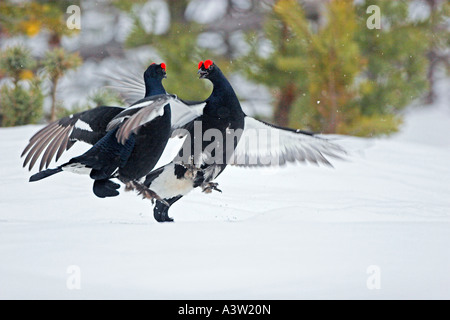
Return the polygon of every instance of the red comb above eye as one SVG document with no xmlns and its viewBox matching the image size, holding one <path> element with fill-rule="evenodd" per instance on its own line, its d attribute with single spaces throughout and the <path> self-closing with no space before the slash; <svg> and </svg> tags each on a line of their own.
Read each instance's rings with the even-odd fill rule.
<svg viewBox="0 0 450 320">
<path fill-rule="evenodd" d="M 205 60 L 204 64 L 205 68 L 206 69 L 208 69 L 212 64 L 213 66 L 213 64 L 212 60 Z"/>
<path fill-rule="evenodd" d="M 162 69 L 166 70 L 166 64 L 165 63 L 161 63 L 160 65 Z"/>
<path fill-rule="evenodd" d="M 153 62 L 149 65 L 154 65 L 156 63 L 154 62 Z"/>
<path fill-rule="evenodd" d="M 200 69 L 202 67 L 203 63 L 203 61 L 200 61 L 198 65 L 198 69 Z"/>
</svg>

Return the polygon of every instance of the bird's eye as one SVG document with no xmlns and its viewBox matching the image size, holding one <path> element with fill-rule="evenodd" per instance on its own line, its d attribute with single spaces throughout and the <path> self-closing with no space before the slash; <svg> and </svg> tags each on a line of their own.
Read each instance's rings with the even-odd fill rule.
<svg viewBox="0 0 450 320">
<path fill-rule="evenodd" d="M 163 70 L 165 71 L 166 69 L 166 64 L 165 63 L 161 63 L 160 65 Z"/>
</svg>

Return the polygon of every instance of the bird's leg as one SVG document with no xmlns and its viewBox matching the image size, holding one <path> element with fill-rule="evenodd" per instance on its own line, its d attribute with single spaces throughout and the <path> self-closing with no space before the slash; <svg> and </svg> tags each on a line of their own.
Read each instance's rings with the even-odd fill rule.
<svg viewBox="0 0 450 320">
<path fill-rule="evenodd" d="M 116 178 L 120 180 L 121 182 L 125 184 L 124 191 L 128 192 L 136 190 L 135 185 L 136 184 L 132 183 L 133 181 L 126 179 L 122 177 L 117 174 Z"/>
<path fill-rule="evenodd" d="M 156 199 L 157 200 L 168 206 L 170 206 L 169 205 L 166 200 L 162 199 L 158 194 L 141 183 L 133 180 L 126 182 L 126 188 L 130 190 L 136 190 L 140 196 L 141 195 L 142 195 L 144 199 L 148 199 L 152 201 L 152 205 Z"/>
<path fill-rule="evenodd" d="M 196 166 L 194 162 L 194 159 L 191 155 L 190 160 L 192 162 L 188 164 L 186 163 L 181 164 L 186 168 L 186 173 L 185 171 L 184 177 L 187 179 L 192 179 L 192 180 L 196 178 L 198 172 L 201 171 L 202 171 L 202 169 Z"/>
<path fill-rule="evenodd" d="M 135 189 L 130 183 L 126 183 L 125 186 L 124 190 L 127 192 L 132 191 L 136 190 Z"/>
<path fill-rule="evenodd" d="M 194 181 L 194 187 L 196 187 L 201 186 L 202 190 L 202 192 L 206 193 L 210 193 L 214 190 L 219 192 L 223 192 L 218 188 L 218 183 L 212 182 L 207 181 L 205 177 L 206 170 L 196 166 L 193 157 L 190 158 L 191 162 L 191 163 L 188 164 L 184 163 L 183 165 L 186 169 L 186 171 L 184 175 L 185 179 L 189 179 Z"/>
<path fill-rule="evenodd" d="M 202 192 L 207 193 L 207 194 L 212 193 L 213 190 L 217 191 L 221 193 L 222 193 L 222 189 L 221 191 L 218 187 L 218 183 L 212 182 L 206 182 L 201 185 L 202 189 Z"/>
</svg>

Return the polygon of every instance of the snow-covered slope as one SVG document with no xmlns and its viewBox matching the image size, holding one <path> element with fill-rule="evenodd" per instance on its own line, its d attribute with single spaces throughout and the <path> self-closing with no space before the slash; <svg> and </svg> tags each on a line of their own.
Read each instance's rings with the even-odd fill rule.
<svg viewBox="0 0 450 320">
<path fill-rule="evenodd" d="M 426 112 L 427 134 L 436 130 L 440 133 L 427 142 L 422 133 L 409 127 L 421 121 L 406 122 L 408 131 L 389 139 L 371 139 L 341 138 L 343 143 L 355 151 L 348 162 L 334 162 L 335 169 L 298 165 L 271 171 L 263 170 L 228 168 L 218 179 L 223 193 L 206 195 L 197 190 L 180 201 L 170 209 L 176 223 L 157 224 L 153 219 L 150 202 L 139 198 L 135 194 L 122 192 L 120 197 L 109 199 L 97 199 L 91 191 L 92 184 L 88 177 L 62 173 L 36 183 L 28 183 L 29 172 L 21 168 L 20 154 L 27 141 L 39 126 L 0 129 L 0 258 L 0 298 L 58 298 L 67 299 L 90 298 L 150 298 L 154 299 L 197 298 L 255 299 L 340 298 L 376 299 L 381 298 L 450 298 L 450 125 L 450 110 L 440 108 Z M 68 290 L 67 284 L 76 275 L 81 289 Z M 82 146 L 77 146 L 68 156 L 82 152 Z"/>
</svg>

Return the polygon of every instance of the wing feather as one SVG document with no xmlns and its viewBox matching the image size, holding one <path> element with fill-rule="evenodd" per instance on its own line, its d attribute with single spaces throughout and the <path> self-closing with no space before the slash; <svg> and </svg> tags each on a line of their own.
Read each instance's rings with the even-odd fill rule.
<svg viewBox="0 0 450 320">
<path fill-rule="evenodd" d="M 39 143 L 37 143 L 30 153 L 30 155 L 32 154 L 33 155 L 30 162 L 29 167 L 30 171 L 38 159 L 39 157 L 53 138 L 64 130 L 64 128 L 59 126 L 53 133 L 53 134 L 48 136 L 41 139 Z M 28 156 L 25 161 L 30 158 Z"/>
<path fill-rule="evenodd" d="M 232 165 L 244 167 L 271 166 L 282 166 L 287 163 L 306 162 L 318 165 L 321 164 L 328 166 L 332 166 L 328 158 L 342 159 L 346 152 L 342 147 L 335 143 L 323 138 L 308 132 L 275 126 L 246 116 L 245 121 L 244 131 L 232 157 Z"/>
<path fill-rule="evenodd" d="M 132 103 L 142 98 L 145 94 L 145 84 L 141 75 L 136 72 L 130 71 L 131 68 L 127 68 L 127 70 L 123 70 L 119 69 L 115 70 L 114 75 L 101 74 L 101 76 L 109 80 L 112 85 L 105 86 L 106 88 L 110 88 L 118 92 L 121 97 L 124 101 L 128 103 Z"/>
<path fill-rule="evenodd" d="M 47 141 L 49 137 L 53 137 L 53 134 L 58 131 L 61 127 L 57 125 L 56 126 L 52 126 L 52 129 L 48 131 L 42 132 L 44 133 L 37 138 L 36 137 L 28 144 L 26 148 L 25 147 L 26 153 L 24 150 L 23 155 L 25 155 L 28 151 L 28 153 L 25 158 L 23 165 L 23 167 L 25 167 L 33 157 L 39 148 L 41 148 L 43 144 Z M 29 169 L 31 170 L 32 166 Z"/>
<path fill-rule="evenodd" d="M 163 108 L 169 103 L 171 107 L 172 119 L 172 129 L 180 128 L 200 115 L 206 102 L 202 101 L 197 104 L 184 102 L 183 100 L 177 98 L 177 96 L 168 94 L 164 94 L 162 95 L 157 95 L 140 100 L 116 116 L 108 125 L 107 130 L 111 130 L 118 128 L 116 135 L 118 141 L 123 144 L 126 142 L 132 133 L 137 133 L 142 126 L 151 122 L 157 117 L 162 115 L 164 111 Z"/>
<path fill-rule="evenodd" d="M 83 141 L 94 145 L 100 138 L 106 134 L 106 124 L 124 108 L 118 107 L 110 107 L 102 106 L 72 115 L 49 124 L 34 134 L 30 139 L 27 145 L 22 152 L 21 157 L 26 156 L 23 164 L 24 168 L 29 162 L 29 171 L 33 168 L 41 154 L 43 154 L 40 163 L 39 168 L 40 172 L 44 167 L 47 169 L 56 153 L 56 162 L 64 151 L 69 149 L 76 141 Z"/>
<path fill-rule="evenodd" d="M 49 146 L 46 150 L 42 158 L 42 160 L 40 164 L 39 171 L 41 171 L 44 167 L 44 162 L 47 169 L 50 164 L 50 163 L 58 149 L 64 139 L 69 138 L 70 133 L 72 129 L 71 127 L 66 127 L 63 132 L 54 138 Z"/>
</svg>

